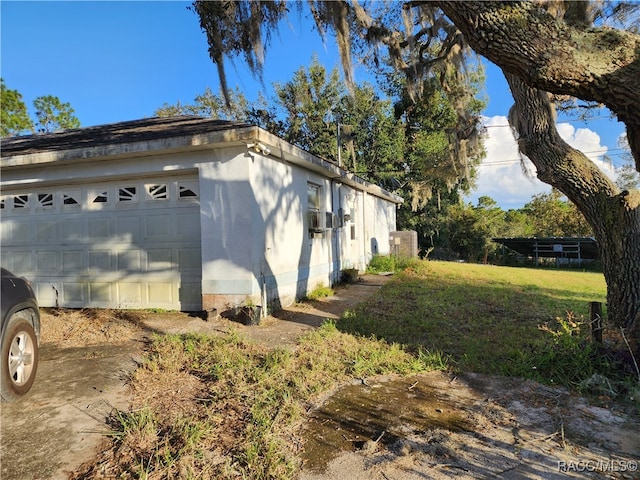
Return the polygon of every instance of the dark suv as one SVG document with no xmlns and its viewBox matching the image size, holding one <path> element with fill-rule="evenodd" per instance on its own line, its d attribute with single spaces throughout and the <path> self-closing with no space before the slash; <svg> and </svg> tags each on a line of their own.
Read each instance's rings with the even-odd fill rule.
<svg viewBox="0 0 640 480">
<path fill-rule="evenodd" d="M 2 268 L 1 273 L 1 345 L 0 394 L 3 401 L 12 401 L 26 394 L 30 389 L 35 379 L 38 362 L 38 351 L 40 336 L 40 317 L 36 297 L 28 281 Z"/>
</svg>

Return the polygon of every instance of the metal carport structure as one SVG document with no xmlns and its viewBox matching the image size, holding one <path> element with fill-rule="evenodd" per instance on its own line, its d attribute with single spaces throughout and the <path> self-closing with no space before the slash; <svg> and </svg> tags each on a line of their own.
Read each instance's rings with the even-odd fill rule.
<svg viewBox="0 0 640 480">
<path fill-rule="evenodd" d="M 569 259 L 568 262 L 575 258 L 579 264 L 584 260 L 593 260 L 599 258 L 599 253 L 597 244 L 595 239 L 591 237 L 512 237 L 510 238 L 493 238 L 494 241 L 527 257 L 534 258 L 537 265 L 540 258 L 556 258 L 559 264 L 562 259 Z"/>
</svg>

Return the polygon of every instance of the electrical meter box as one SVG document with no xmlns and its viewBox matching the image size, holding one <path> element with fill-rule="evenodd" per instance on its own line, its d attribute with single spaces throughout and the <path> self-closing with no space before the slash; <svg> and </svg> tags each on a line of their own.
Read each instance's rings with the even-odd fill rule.
<svg viewBox="0 0 640 480">
<path fill-rule="evenodd" d="M 405 257 L 418 257 L 418 250 L 417 231 L 395 231 L 390 233 L 390 254 Z"/>
</svg>

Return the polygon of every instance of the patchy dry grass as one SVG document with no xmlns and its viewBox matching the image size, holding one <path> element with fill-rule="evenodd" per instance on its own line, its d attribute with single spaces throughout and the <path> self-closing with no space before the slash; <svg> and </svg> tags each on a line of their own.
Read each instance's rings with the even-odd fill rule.
<svg viewBox="0 0 640 480">
<path fill-rule="evenodd" d="M 139 332 L 140 312 L 125 310 L 93 309 L 41 309 L 41 338 L 43 343 L 54 343 L 69 347 L 77 347 L 86 345 L 123 343 L 131 340 Z"/>
<path fill-rule="evenodd" d="M 119 478 L 292 478 L 299 469 L 299 452 L 301 445 L 295 433 L 312 399 L 350 379 L 388 373 L 407 374 L 431 370 L 445 365 L 436 357 L 410 355 L 400 345 L 340 333 L 333 323 L 328 323 L 303 338 L 295 350 L 272 349 L 246 342 L 235 334 L 223 336 L 188 335 L 155 336 L 145 362 L 134 374 L 131 383 L 134 399 L 131 411 L 114 413 L 112 420 L 114 445 L 99 462 L 86 471 L 77 474 L 76 478 L 105 478 L 110 475 Z"/>
<path fill-rule="evenodd" d="M 526 377 L 575 387 L 595 373 L 610 377 L 615 371 L 614 359 L 599 354 L 588 342 L 580 319 L 586 315 L 588 301 L 604 301 L 605 287 L 601 274 L 521 269 L 433 262 L 411 262 L 395 279 L 384 286 L 379 295 L 344 316 L 335 324 L 330 322 L 304 336 L 293 350 L 265 348 L 231 333 L 224 336 L 184 335 L 155 336 L 144 362 L 131 378 L 133 405 L 128 412 L 114 412 L 111 418 L 113 443 L 96 463 L 75 474 L 74 478 L 202 478 L 293 479 L 300 468 L 300 448 L 299 427 L 312 403 L 346 381 L 383 374 L 408 374 L 436 369 L 456 369 Z M 62 338 L 72 338 L 74 329 L 62 331 Z"/>
</svg>

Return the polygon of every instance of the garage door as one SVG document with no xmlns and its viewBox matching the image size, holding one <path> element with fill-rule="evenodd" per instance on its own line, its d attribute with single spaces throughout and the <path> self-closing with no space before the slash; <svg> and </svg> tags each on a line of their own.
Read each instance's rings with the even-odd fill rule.
<svg viewBox="0 0 640 480">
<path fill-rule="evenodd" d="M 80 186 L 46 187 L 24 190 L 3 190 L 0 206 L 2 210 L 2 266 L 32 280 L 41 306 L 120 308 L 159 308 L 175 310 L 201 310 L 201 268 L 199 194 L 197 176 L 103 181 Z"/>
</svg>

